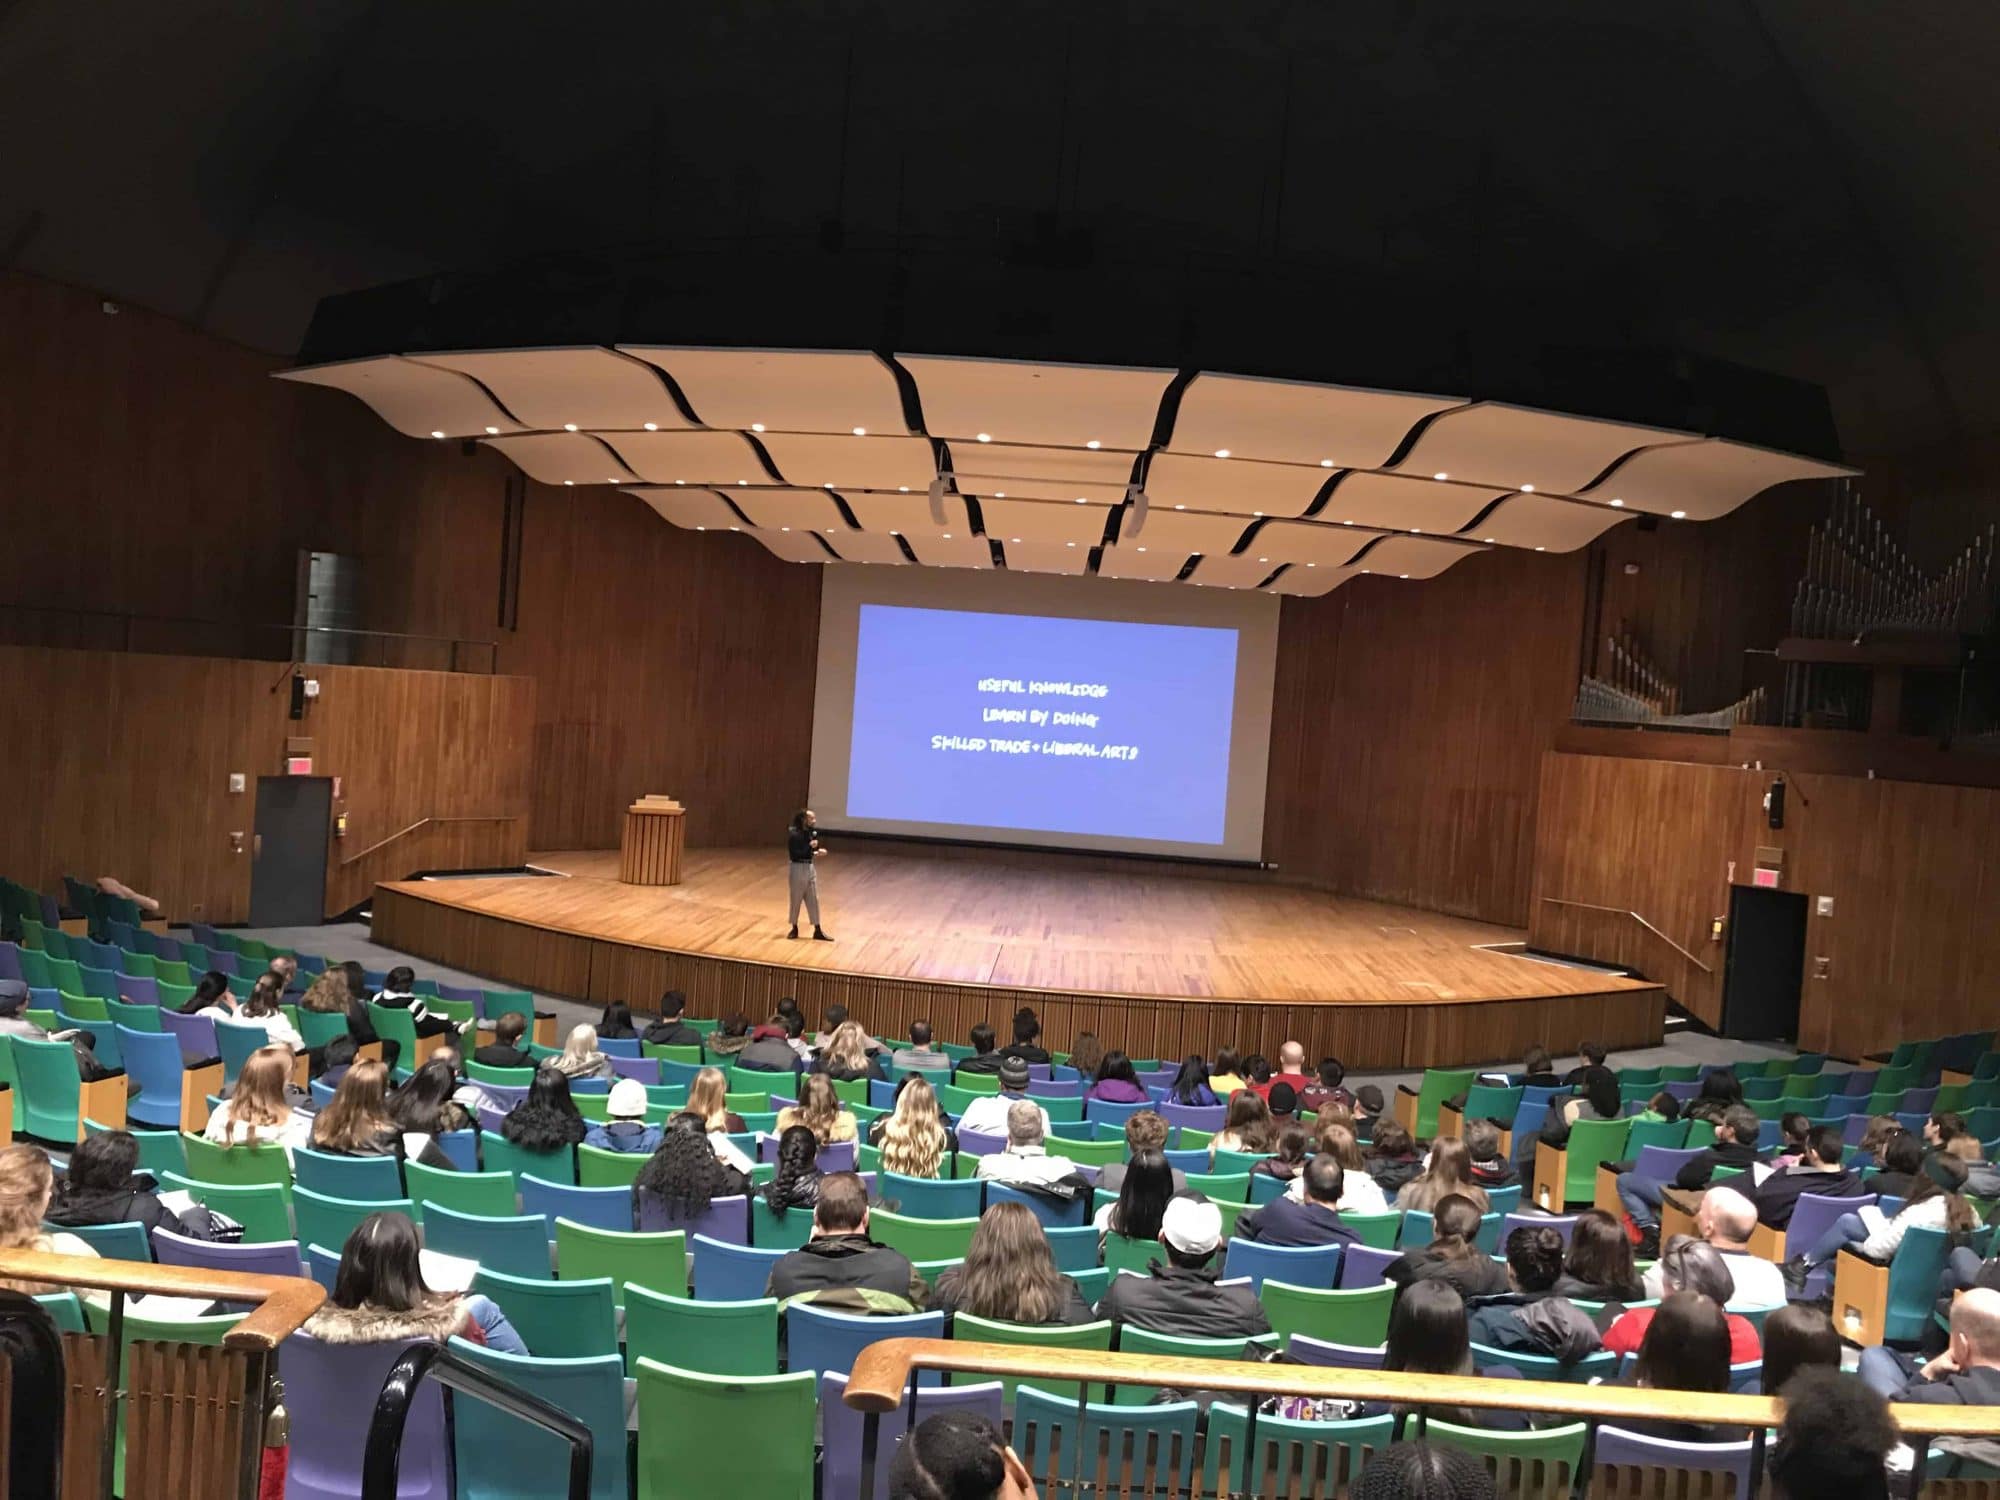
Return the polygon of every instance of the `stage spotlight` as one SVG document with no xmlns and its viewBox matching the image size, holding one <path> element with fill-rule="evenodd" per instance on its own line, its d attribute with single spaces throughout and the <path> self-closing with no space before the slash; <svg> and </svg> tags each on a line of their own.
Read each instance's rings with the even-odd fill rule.
<svg viewBox="0 0 2000 1500">
<path fill-rule="evenodd" d="M 941 528 L 945 523 L 944 495 L 945 491 L 945 476 L 941 473 L 934 477 L 929 486 L 928 495 L 930 513 L 933 524 Z"/>
</svg>

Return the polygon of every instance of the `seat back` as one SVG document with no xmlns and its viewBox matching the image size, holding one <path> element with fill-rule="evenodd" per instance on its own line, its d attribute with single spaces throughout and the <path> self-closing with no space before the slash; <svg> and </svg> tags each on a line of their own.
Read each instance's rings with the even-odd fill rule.
<svg viewBox="0 0 2000 1500">
<path fill-rule="evenodd" d="M 17 1088 L 15 1130 L 54 1141 L 74 1141 L 80 1137 L 79 1110 L 81 1082 L 76 1055 L 69 1042 L 37 1041 L 20 1036 L 6 1038 L 12 1052 Z"/>
<path fill-rule="evenodd" d="M 1336 1344 L 1301 1335 L 1293 1335 L 1287 1343 L 1287 1353 L 1300 1363 L 1325 1367 L 1377 1370 L 1382 1369 L 1386 1354 L 1386 1346 L 1355 1346 Z"/>
<path fill-rule="evenodd" d="M 1083 1226 L 1088 1222 L 1090 1203 L 1085 1196 L 1066 1202 L 1059 1202 L 1038 1194 L 995 1181 L 988 1181 L 986 1185 L 987 1206 L 1005 1202 L 1019 1203 L 1027 1207 L 1046 1228 L 1066 1228 Z"/>
<path fill-rule="evenodd" d="M 770 1500 L 811 1500 L 815 1492 L 815 1423 L 819 1380 L 809 1372 L 757 1377 L 707 1375 L 643 1359 L 636 1364 L 639 1420 L 637 1487 L 640 1496 L 739 1496 Z M 718 1433 L 756 1433 L 755 1443 L 717 1441 Z"/>
<path fill-rule="evenodd" d="M 1267 1279 L 1258 1293 L 1273 1329 L 1280 1334 L 1304 1333 L 1328 1342 L 1365 1346 L 1384 1343 L 1396 1288 L 1390 1284 L 1353 1290 L 1323 1290 L 1294 1286 Z"/>
<path fill-rule="evenodd" d="M 1342 1256 L 1336 1286 L 1344 1290 L 1362 1289 L 1382 1284 L 1386 1268 L 1400 1256 L 1401 1252 L 1394 1249 L 1384 1249 L 1366 1245 L 1347 1246 Z"/>
<path fill-rule="evenodd" d="M 547 1277 L 550 1273 L 548 1223 L 540 1214 L 500 1217 L 460 1213 L 435 1200 L 427 1204 L 424 1213 L 424 1241 L 427 1248 L 477 1261 L 481 1267 L 520 1277 Z"/>
<path fill-rule="evenodd" d="M 414 1221 L 417 1217 L 414 1203 L 406 1198 L 378 1201 L 355 1200 L 316 1193 L 303 1187 L 295 1187 L 291 1195 L 298 1239 L 301 1243 L 343 1247 L 355 1228 L 365 1219 L 377 1212 L 400 1213 Z"/>
<path fill-rule="evenodd" d="M 473 1279 L 472 1290 L 490 1297 L 500 1307 L 528 1347 L 542 1358 L 583 1358 L 618 1354 L 617 1313 L 611 1278 L 567 1277 L 559 1281 L 541 1277 L 515 1277 L 482 1266 Z"/>
<path fill-rule="evenodd" d="M 831 1311 L 798 1301 L 785 1310 L 787 1361 L 790 1371 L 850 1372 L 862 1349 L 881 1340 L 902 1337 L 940 1339 L 944 1337 L 944 1313 L 930 1312 L 890 1316 L 867 1316 Z M 942 1385 L 942 1372 L 923 1371 L 917 1376 L 920 1387 Z M 696 1253 L 696 1281 L 700 1284 L 700 1249 Z"/>
<path fill-rule="evenodd" d="M 388 1371 L 410 1345 L 406 1342 L 349 1345 L 324 1343 L 300 1331 L 287 1338 L 280 1353 L 288 1408 L 313 1414 L 311 1420 L 292 1423 L 286 1500 L 351 1500 L 361 1494 L 361 1469 L 364 1446 L 357 1438 L 367 1430 Z M 451 1478 L 442 1388 L 434 1382 L 421 1383 L 409 1408 L 403 1435 L 397 1490 L 398 1500 L 451 1500 Z"/>
<path fill-rule="evenodd" d="M 300 1148 L 291 1154 L 295 1184 L 318 1194 L 354 1200 L 384 1202 L 404 1197 L 404 1185 L 396 1158 L 389 1156 L 353 1157 Z"/>
<path fill-rule="evenodd" d="M 481 1157 L 488 1172 L 505 1171 L 514 1173 L 517 1179 L 531 1174 L 546 1182 L 574 1185 L 576 1181 L 575 1148 L 565 1147 L 553 1152 L 532 1151 L 509 1142 L 498 1130 L 484 1130 L 480 1140 Z"/>
<path fill-rule="evenodd" d="M 626 1286 L 625 1331 L 628 1365 L 635 1366 L 640 1359 L 671 1355 L 681 1361 L 681 1367 L 715 1375 L 766 1376 L 777 1374 L 778 1306 L 776 1299 L 762 1298 L 739 1302 L 704 1302 L 651 1290 L 635 1280 Z"/>
<path fill-rule="evenodd" d="M 1681 1148 L 1688 1132 L 1688 1122 L 1681 1120 L 1635 1121 L 1630 1124 L 1625 1150 L 1628 1157 L 1635 1158 L 1648 1147 Z"/>
<path fill-rule="evenodd" d="M 1243 1478 L 1248 1419 L 1243 1406 L 1217 1402 L 1209 1411 L 1200 1494 L 1235 1493 L 1223 1486 L 1233 1481 L 1243 1494 L 1343 1494 L 1373 1453 L 1391 1444 L 1396 1419 L 1391 1415 L 1340 1422 L 1323 1422 L 1260 1414 L 1247 1483 Z"/>
<path fill-rule="evenodd" d="M 1582 1461 L 1588 1427 L 1584 1422 L 1526 1432 L 1466 1427 L 1431 1419 L 1426 1426 L 1429 1440 L 1473 1453 L 1483 1459 L 1494 1476 L 1497 1494 L 1509 1496 L 1566 1496 Z"/>
<path fill-rule="evenodd" d="M 688 1288 L 686 1235 L 676 1232 L 649 1234 L 606 1231 L 565 1219 L 557 1219 L 555 1240 L 557 1260 L 563 1279 L 609 1278 L 615 1306 L 623 1308 L 628 1284 L 638 1284 L 677 1297 L 686 1297 Z"/>
<path fill-rule="evenodd" d="M 636 1208 L 636 1228 L 645 1233 L 680 1231 L 692 1238 L 698 1235 L 720 1241 L 741 1245 L 749 1244 L 749 1215 L 751 1200 L 743 1195 L 713 1199 L 704 1213 L 692 1219 L 673 1213 L 658 1195 L 641 1191 L 633 1195 Z"/>
<path fill-rule="evenodd" d="M 1416 1094 L 1414 1122 L 1411 1133 L 1421 1139 L 1431 1138 L 1436 1134 L 1438 1105 L 1445 1100 L 1469 1091 L 1477 1077 L 1477 1069 L 1426 1069 Z"/>
<path fill-rule="evenodd" d="M 880 1199 L 891 1210 L 908 1217 L 929 1219 L 976 1218 L 982 1211 L 985 1184 L 976 1179 L 935 1180 L 915 1178 L 885 1171 L 880 1174 Z"/>
<path fill-rule="evenodd" d="M 517 1213 L 517 1186 L 512 1174 L 505 1172 L 452 1171 L 428 1166 L 413 1160 L 404 1162 L 403 1171 L 408 1194 L 422 1215 L 433 1203 L 470 1216 L 511 1217 Z"/>
<path fill-rule="evenodd" d="M 1122 1270 L 1145 1274 L 1148 1265 L 1165 1262 L 1165 1248 L 1158 1240 L 1137 1240 L 1112 1232 L 1105 1236 L 1103 1248 L 1103 1264 L 1114 1276 Z"/>
<path fill-rule="evenodd" d="M 544 1180 L 531 1173 L 518 1178 L 523 1214 L 541 1213 L 547 1222 L 549 1238 L 553 1238 L 556 1219 L 561 1216 L 606 1230 L 627 1231 L 634 1228 L 633 1195 L 629 1187 L 582 1187 Z"/>
<path fill-rule="evenodd" d="M 454 1353 L 512 1385 L 571 1414 L 589 1428 L 593 1439 L 590 1500 L 624 1500 L 629 1491 L 623 1360 L 617 1353 L 579 1358 L 510 1355 L 456 1337 L 450 1341 Z M 454 1402 L 454 1447 L 459 1495 L 555 1496 L 568 1494 L 569 1447 L 563 1440 L 484 1401 L 465 1399 Z"/>
<path fill-rule="evenodd" d="M 694 1297 L 705 1302 L 739 1302 L 756 1300 L 768 1296 L 767 1287 L 773 1266 L 789 1252 L 788 1248 L 746 1246 L 696 1235 L 689 1241 Z"/>
<path fill-rule="evenodd" d="M 1805 1192 L 1798 1197 L 1785 1234 L 1785 1255 L 1788 1260 L 1806 1253 L 1843 1213 L 1859 1213 L 1861 1208 L 1877 1201 L 1877 1195 L 1871 1193 L 1852 1197 L 1835 1197 Z"/>
<path fill-rule="evenodd" d="M 1631 1122 L 1624 1119 L 1605 1121 L 1579 1119 L 1572 1124 L 1566 1148 L 1567 1168 L 1565 1186 L 1565 1201 L 1590 1201 L 1594 1198 L 1597 1168 L 1601 1162 L 1623 1160 Z"/>
<path fill-rule="evenodd" d="M 862 1495 L 862 1453 L 865 1414 L 846 1405 L 842 1398 L 846 1381 L 845 1372 L 827 1372 L 820 1377 L 820 1407 L 823 1429 L 822 1492 L 825 1496 L 859 1497 L 863 1500 L 884 1500 L 888 1493 L 889 1460 L 910 1429 L 913 1405 L 917 1424 L 939 1411 L 970 1411 L 984 1416 L 998 1429 L 1003 1426 L 1005 1397 L 1000 1381 L 958 1386 L 945 1390 L 922 1388 L 879 1419 L 875 1487 L 870 1495 Z"/>
<path fill-rule="evenodd" d="M 196 1135 L 184 1133 L 182 1144 L 187 1163 L 187 1175 L 201 1181 L 233 1186 L 272 1185 L 289 1191 L 292 1180 L 291 1161 L 283 1148 L 275 1144 L 225 1146 Z"/>
<path fill-rule="evenodd" d="M 1191 1401 L 1143 1406 L 1089 1404 L 1083 1407 L 1031 1385 L 1020 1386 L 1015 1405 L 1011 1443 L 1043 1495 L 1069 1494 L 1101 1474 L 1108 1477 L 1110 1492 L 1136 1500 L 1162 1500 L 1187 1492 L 1192 1481 L 1198 1404 Z"/>
<path fill-rule="evenodd" d="M 206 1241 L 181 1235 L 163 1228 L 154 1232 L 154 1249 L 159 1264 L 247 1274 L 300 1277 L 306 1274 L 301 1258 L 299 1241 L 292 1240 L 242 1244 Z"/>
<path fill-rule="evenodd" d="M 183 1015 L 178 1010 L 170 1009 L 163 1004 L 160 1018 L 164 1029 L 177 1037 L 184 1057 L 205 1059 L 219 1057 L 219 1044 L 213 1017 L 197 1015 Z"/>
<path fill-rule="evenodd" d="M 1748 1440 L 1732 1443 L 1698 1443 L 1678 1442 L 1608 1425 L 1598 1427 L 1592 1473 L 1620 1494 L 1628 1491 L 1623 1487 L 1648 1470 L 1685 1474 L 1696 1471 L 1734 1475 L 1737 1495 L 1748 1495 L 1753 1443 Z"/>
<path fill-rule="evenodd" d="M 1945 1229 L 1914 1226 L 1907 1230 L 1890 1264 L 1884 1323 L 1884 1340 L 1906 1344 L 1920 1339 L 1930 1325 L 1938 1288 L 1950 1249 L 1949 1237 Z"/>
<path fill-rule="evenodd" d="M 1600 1350 L 1568 1364 L 1554 1358 L 1512 1350 L 1502 1350 L 1474 1342 L 1471 1349 L 1476 1368 L 1483 1370 L 1510 1365 L 1528 1380 L 1562 1383 L 1588 1384 L 1596 1380 L 1608 1379 L 1617 1373 L 1619 1362 L 1617 1354 Z"/>
<path fill-rule="evenodd" d="M 870 1214 L 870 1233 L 877 1242 L 895 1248 L 914 1262 L 964 1259 L 978 1222 L 977 1218 L 946 1220 L 921 1219 L 883 1211 L 875 1211 Z"/>
<path fill-rule="evenodd" d="M 1331 1291 L 1337 1284 L 1343 1246 L 1287 1247 L 1263 1245 L 1235 1236 L 1227 1244 L 1223 1274 L 1226 1279 L 1249 1278 L 1255 1288 L 1261 1290 L 1267 1277 L 1290 1285 Z"/>
<path fill-rule="evenodd" d="M 59 1232 L 73 1235 L 91 1246 L 101 1258 L 146 1263 L 153 1261 L 154 1255 L 145 1227 L 135 1222 L 128 1222 L 94 1225 L 63 1226 Z"/>
</svg>

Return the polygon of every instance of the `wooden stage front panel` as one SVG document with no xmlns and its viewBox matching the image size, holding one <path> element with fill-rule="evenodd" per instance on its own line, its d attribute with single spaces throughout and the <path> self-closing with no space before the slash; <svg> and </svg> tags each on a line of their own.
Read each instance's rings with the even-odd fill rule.
<svg viewBox="0 0 2000 1500">
<path fill-rule="evenodd" d="M 945 1039 L 960 1040 L 982 1018 L 1000 1028 L 1018 1005 L 1035 1005 L 1056 1048 L 1084 1029 L 1147 1056 L 1171 1057 L 1231 1044 L 1269 1054 L 1287 1037 L 1364 1069 L 1512 1059 L 1534 1041 L 1567 1051 L 1586 1035 L 1625 1048 L 1658 1042 L 1665 998 L 1659 986 L 1483 949 L 1522 936 L 1506 928 L 1257 880 L 1073 864 L 837 850 L 819 866 L 829 944 L 785 939 L 786 870 L 782 850 L 689 850 L 683 884 L 662 889 L 618 884 L 616 851 L 561 852 L 530 857 L 567 878 L 506 877 L 387 883 L 376 888 L 373 936 L 389 946 L 546 993 L 648 1007 L 664 988 L 684 989 L 694 1015 L 767 1014 L 780 996 L 795 995 L 810 1014 L 838 1001 L 883 1035 L 927 1016 Z"/>
</svg>

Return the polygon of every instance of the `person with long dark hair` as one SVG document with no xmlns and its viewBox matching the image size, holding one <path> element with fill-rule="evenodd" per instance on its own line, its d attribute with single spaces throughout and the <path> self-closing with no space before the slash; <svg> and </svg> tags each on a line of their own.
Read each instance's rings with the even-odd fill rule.
<svg viewBox="0 0 2000 1500">
<path fill-rule="evenodd" d="M 774 1177 L 760 1193 L 774 1218 L 783 1220 L 789 1208 L 797 1207 L 810 1209 L 816 1206 L 821 1175 L 817 1163 L 820 1144 L 814 1130 L 803 1124 L 794 1124 L 779 1133 Z"/>
<path fill-rule="evenodd" d="M 1773 1311 L 1765 1320 L 1762 1331 L 1762 1394 L 1777 1396 L 1795 1373 L 1806 1368 L 1824 1367 L 1839 1371 L 1844 1346 L 1827 1312 L 1815 1304 L 1795 1302 Z"/>
<path fill-rule="evenodd" d="M 1184 1106 L 1213 1107 L 1220 1102 L 1211 1088 L 1207 1064 L 1199 1054 L 1190 1054 L 1183 1061 L 1169 1090 L 1170 1101 Z"/>
<path fill-rule="evenodd" d="M 1076 1325 L 1091 1322 L 1095 1315 L 1073 1280 L 1058 1269 L 1044 1229 L 1029 1206 L 1012 1202 L 990 1205 L 978 1222 L 962 1262 L 940 1274 L 931 1298 L 930 1308 L 1009 1323 L 1037 1326 Z"/>
<path fill-rule="evenodd" d="M 1104 1053 L 1086 1097 L 1112 1103 L 1147 1103 L 1151 1097 L 1140 1083 L 1132 1061 L 1123 1050 L 1114 1049 Z"/>
<path fill-rule="evenodd" d="M 1404 1210 L 1427 1210 L 1447 1196 L 1457 1195 L 1470 1199 L 1482 1215 L 1489 1210 L 1489 1200 L 1485 1191 L 1472 1178 L 1470 1152 L 1464 1140 L 1457 1138 L 1440 1138 L 1433 1142 L 1427 1167 L 1400 1189 L 1394 1207 Z"/>
<path fill-rule="evenodd" d="M 473 1128 L 476 1123 L 465 1106 L 453 1099 L 459 1084 L 452 1056 L 436 1052 L 387 1098 L 387 1112 L 400 1131 L 431 1136 Z"/>
<path fill-rule="evenodd" d="M 1251 1153 L 1264 1153 L 1271 1150 L 1276 1136 L 1268 1104 L 1262 1097 L 1246 1087 L 1231 1095 L 1223 1128 L 1214 1135 L 1208 1145 L 1211 1163 L 1217 1151 L 1223 1149 Z"/>
<path fill-rule="evenodd" d="M 410 1219 L 399 1212 L 377 1212 L 362 1220 L 344 1244 L 333 1291 L 302 1329 L 309 1337 L 334 1344 L 376 1344 L 429 1338 L 441 1343 L 455 1335 L 503 1353 L 527 1355 L 530 1351 L 496 1304 L 482 1294 L 454 1295 L 430 1290 L 420 1267 L 418 1234 Z"/>
<path fill-rule="evenodd" d="M 1158 1238 L 1162 1216 L 1174 1193 L 1172 1176 L 1164 1153 L 1157 1149 L 1144 1149 L 1134 1153 L 1124 1172 L 1117 1200 L 1098 1210 L 1094 1221 L 1101 1234 L 1118 1234 L 1129 1240 L 1150 1241 Z"/>
<path fill-rule="evenodd" d="M 207 970 L 196 981 L 193 993 L 178 1009 L 181 1015 L 201 1015 L 222 1019 L 234 1019 L 238 1004 L 228 985 L 228 977 L 218 970 Z"/>
<path fill-rule="evenodd" d="M 1634 1262 L 1632 1245 L 1618 1220 L 1605 1211 L 1593 1208 L 1580 1213 L 1573 1227 L 1562 1272 L 1553 1288 L 1560 1296 L 1599 1302 L 1628 1302 L 1644 1300 L 1644 1289 Z"/>
<path fill-rule="evenodd" d="M 801 808 L 793 816 L 787 834 L 789 872 L 789 939 L 799 938 L 798 917 L 801 903 L 812 925 L 814 941 L 833 941 L 822 927 L 816 860 L 826 855 L 816 835 L 816 817 L 811 809 Z"/>
<path fill-rule="evenodd" d="M 640 1034 L 635 1026 L 631 1008 L 623 1002 L 613 1001 L 605 1006 L 596 1029 L 598 1039 L 636 1040 Z"/>
<path fill-rule="evenodd" d="M 720 1161 L 709 1144 L 706 1130 L 700 1118 L 683 1112 L 670 1117 L 659 1146 L 641 1169 L 633 1188 L 635 1207 L 642 1216 L 650 1202 L 673 1220 L 699 1219 L 714 1199 L 748 1194 L 747 1175 Z"/>
<path fill-rule="evenodd" d="M 568 1077 L 553 1067 L 545 1064 L 537 1068 L 526 1097 L 501 1120 L 501 1135 L 511 1143 L 531 1152 L 555 1152 L 579 1144 L 584 1140 L 588 1126 L 574 1103 Z"/>
<path fill-rule="evenodd" d="M 1439 1199 L 1433 1209 L 1433 1237 L 1427 1245 L 1404 1252 L 1384 1269 L 1384 1279 L 1405 1291 L 1433 1280 L 1449 1286 L 1463 1300 L 1506 1293 L 1509 1281 L 1505 1269 L 1476 1244 L 1482 1217 L 1479 1207 L 1467 1197 L 1454 1193 Z"/>
<path fill-rule="evenodd" d="M 1635 1387 L 1715 1394 L 1729 1390 L 1731 1337 L 1721 1305 L 1693 1289 L 1673 1292 L 1661 1302 L 1647 1330 L 1628 1382 Z M 1717 1424 L 1657 1419 L 1622 1423 L 1646 1435 L 1684 1443 L 1740 1442 L 1742 1429 Z"/>
</svg>

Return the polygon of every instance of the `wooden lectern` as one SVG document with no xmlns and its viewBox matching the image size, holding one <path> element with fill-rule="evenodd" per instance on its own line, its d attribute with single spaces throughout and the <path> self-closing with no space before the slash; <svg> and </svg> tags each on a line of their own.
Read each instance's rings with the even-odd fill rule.
<svg viewBox="0 0 2000 1500">
<path fill-rule="evenodd" d="M 685 809 L 675 799 L 662 795 L 649 795 L 629 806 L 623 828 L 619 880 L 624 883 L 647 885 L 669 885 L 681 883 Z"/>
</svg>

